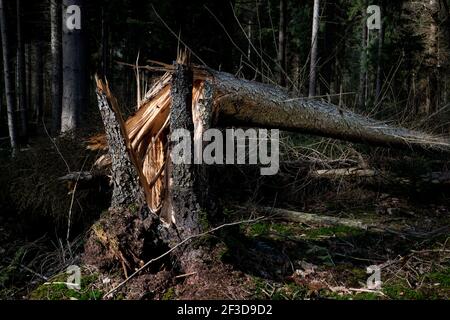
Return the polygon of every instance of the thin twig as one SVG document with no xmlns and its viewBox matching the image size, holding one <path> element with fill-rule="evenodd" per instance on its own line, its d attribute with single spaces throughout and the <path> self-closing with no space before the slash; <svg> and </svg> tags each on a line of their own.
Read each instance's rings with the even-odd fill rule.
<svg viewBox="0 0 450 320">
<path fill-rule="evenodd" d="M 72 172 L 69 165 L 68 164 L 61 152 L 57 145 L 53 139 L 50 135 L 45 124 L 44 120 L 42 120 L 43 126 L 46 133 L 49 138 L 54 146 L 56 150 L 65 164 L 67 168 L 69 174 L 70 173 Z"/>
<path fill-rule="evenodd" d="M 183 41 L 182 41 L 181 37 L 174 32 L 167 24 L 158 13 L 152 3 L 152 8 L 155 14 L 163 24 L 175 38 L 177 38 L 179 42 L 185 46 L 205 67 L 207 67 L 207 65 L 191 48 Z"/>
</svg>

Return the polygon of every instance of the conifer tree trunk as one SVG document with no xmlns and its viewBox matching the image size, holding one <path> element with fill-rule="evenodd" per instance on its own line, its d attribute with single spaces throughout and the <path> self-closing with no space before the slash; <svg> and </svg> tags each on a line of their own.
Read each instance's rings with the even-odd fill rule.
<svg viewBox="0 0 450 320">
<path fill-rule="evenodd" d="M 28 114 L 26 83 L 25 55 L 24 48 L 23 32 L 22 23 L 22 0 L 16 0 L 17 18 L 17 81 L 18 101 L 20 113 L 20 134 L 25 141 L 28 135 Z"/>
<path fill-rule="evenodd" d="M 85 42 L 86 14 L 84 10 L 84 0 L 63 0 L 63 40 L 62 44 L 63 50 L 63 101 L 61 131 L 64 133 L 69 132 L 78 128 L 80 124 L 81 112 L 87 108 L 88 99 L 87 94 L 87 84 L 88 80 L 87 76 L 86 59 L 86 44 Z M 67 12 L 67 10 L 72 4 L 80 8 L 81 17 L 74 17 L 74 12 Z M 75 19 L 80 19 L 80 26 L 69 29 L 67 24 Z"/>
<path fill-rule="evenodd" d="M 8 125 L 10 141 L 11 147 L 14 155 L 18 147 L 17 142 L 15 111 L 16 107 L 15 98 L 13 68 L 11 68 L 11 55 L 10 51 L 8 34 L 6 17 L 7 17 L 6 9 L 4 0 L 0 0 L 0 23 L 2 43 L 4 75 L 4 81 L 6 98 L 7 110 Z"/>
<path fill-rule="evenodd" d="M 279 28 L 278 49 L 278 53 L 279 75 L 279 84 L 282 86 L 286 86 L 286 73 L 285 69 L 286 65 L 286 28 L 287 30 L 286 21 L 286 0 L 280 0 L 280 13 Z"/>
<path fill-rule="evenodd" d="M 312 35 L 311 56 L 310 74 L 309 89 L 309 97 L 313 97 L 316 95 L 317 75 L 318 53 L 318 37 L 319 33 L 320 15 L 320 0 L 314 0 L 313 19 Z"/>
<path fill-rule="evenodd" d="M 360 109 L 364 109 L 366 104 L 366 88 L 367 82 L 366 84 L 367 76 L 367 45 L 368 33 L 366 16 L 367 4 L 367 0 L 366 0 L 364 5 L 362 9 L 362 28 L 361 41 L 360 64 L 359 79 L 358 98 L 358 102 L 357 104 Z"/>
<path fill-rule="evenodd" d="M 62 13 L 61 0 L 51 0 L 50 14 L 51 16 L 51 42 L 52 64 L 52 131 L 54 135 L 58 134 L 61 129 L 62 101 L 62 43 L 61 45 L 62 37 Z"/>
</svg>

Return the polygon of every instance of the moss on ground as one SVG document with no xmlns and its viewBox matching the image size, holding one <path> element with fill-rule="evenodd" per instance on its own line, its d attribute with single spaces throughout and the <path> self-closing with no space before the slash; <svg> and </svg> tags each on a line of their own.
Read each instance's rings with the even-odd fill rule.
<svg viewBox="0 0 450 320">
<path fill-rule="evenodd" d="M 65 283 L 67 280 L 67 274 L 62 274 L 54 277 L 47 283 L 43 284 L 38 287 L 31 293 L 29 298 L 32 300 L 97 300 L 101 299 L 104 293 L 100 290 L 96 289 L 95 286 L 98 280 L 98 274 L 95 273 L 82 277 L 81 282 L 81 290 L 70 289 Z"/>
<path fill-rule="evenodd" d="M 162 300 L 168 301 L 169 300 L 174 300 L 175 296 L 176 296 L 175 291 L 176 290 L 172 287 L 168 289 L 167 289 L 162 298 Z"/>
</svg>

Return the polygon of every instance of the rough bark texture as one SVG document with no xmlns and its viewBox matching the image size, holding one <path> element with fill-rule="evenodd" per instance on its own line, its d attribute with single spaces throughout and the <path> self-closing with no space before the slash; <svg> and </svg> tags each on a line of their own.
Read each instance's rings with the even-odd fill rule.
<svg viewBox="0 0 450 320">
<path fill-rule="evenodd" d="M 62 37 L 62 13 L 61 0 L 51 0 L 51 42 L 52 64 L 52 130 L 53 134 L 58 134 L 61 129 L 62 97 L 62 43 L 61 45 Z"/>
<path fill-rule="evenodd" d="M 232 75 L 226 73 L 211 71 L 214 87 L 217 93 L 215 101 L 219 114 L 219 118 L 222 122 L 231 124 L 269 128 L 312 134 L 355 142 L 362 142 L 377 145 L 407 147 L 416 147 L 420 149 L 432 149 L 450 151 L 449 141 L 438 139 L 422 133 L 387 125 L 381 122 L 339 108 L 331 104 L 304 98 L 293 98 L 284 90 L 278 87 L 245 80 L 238 79 Z"/>
<path fill-rule="evenodd" d="M 137 204 L 142 204 L 144 200 L 144 196 L 143 191 L 139 183 L 139 175 L 131 159 L 123 133 L 124 132 L 117 114 L 113 111 L 111 106 L 105 93 L 99 90 L 97 91 L 98 104 L 102 117 L 105 128 L 109 149 L 109 153 L 112 161 L 112 175 L 111 179 L 113 184 L 113 192 L 111 204 L 112 208 L 128 207 Z"/>
<path fill-rule="evenodd" d="M 15 103 L 15 96 L 14 83 L 13 70 L 11 70 L 11 60 L 7 27 L 5 2 L 4 0 L 0 0 L 0 23 L 2 44 L 3 56 L 4 77 L 5 91 L 6 96 L 8 124 L 11 147 L 12 147 L 14 153 L 17 148 L 16 128 L 15 111 L 16 106 Z"/>
<path fill-rule="evenodd" d="M 310 74 L 309 91 L 309 97 L 314 97 L 316 94 L 317 75 L 318 53 L 318 37 L 320 21 L 320 0 L 314 0 L 313 19 L 312 35 L 311 54 Z"/>
<path fill-rule="evenodd" d="M 200 220 L 201 210 L 199 205 L 195 188 L 196 180 L 195 166 L 192 164 L 176 164 L 172 163 L 169 170 L 171 183 L 169 187 L 170 197 L 170 201 L 172 208 L 172 216 L 174 224 L 181 239 L 201 233 L 202 230 Z M 170 123 L 171 133 L 179 129 L 184 129 L 189 131 L 192 137 L 194 130 L 194 126 L 192 112 L 192 97 L 193 75 L 191 70 L 186 65 L 177 64 L 172 80 L 172 105 L 170 117 Z M 175 141 L 171 143 L 171 151 L 177 142 Z"/>
</svg>

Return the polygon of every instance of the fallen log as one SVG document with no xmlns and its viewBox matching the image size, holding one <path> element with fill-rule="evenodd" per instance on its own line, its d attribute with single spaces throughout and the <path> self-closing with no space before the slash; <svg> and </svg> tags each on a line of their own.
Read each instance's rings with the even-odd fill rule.
<svg viewBox="0 0 450 320">
<path fill-rule="evenodd" d="M 301 223 L 308 224 L 314 224 L 330 226 L 344 226 L 364 230 L 374 229 L 376 226 L 368 224 L 356 219 L 341 218 L 329 216 L 300 212 L 289 210 L 276 208 L 262 207 L 257 207 L 252 209 L 254 211 L 261 214 L 286 221 L 291 222 Z"/>
<path fill-rule="evenodd" d="M 207 70 L 217 92 L 215 102 L 219 118 L 230 124 L 271 128 L 304 133 L 333 138 L 354 142 L 359 142 L 382 146 L 401 147 L 450 152 L 450 144 L 448 140 L 428 134 L 389 125 L 324 102 L 303 98 L 291 97 L 287 91 L 279 87 L 236 78 L 229 74 L 208 69 Z"/>
</svg>

